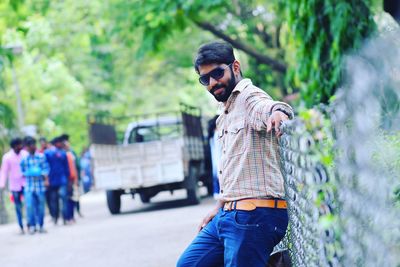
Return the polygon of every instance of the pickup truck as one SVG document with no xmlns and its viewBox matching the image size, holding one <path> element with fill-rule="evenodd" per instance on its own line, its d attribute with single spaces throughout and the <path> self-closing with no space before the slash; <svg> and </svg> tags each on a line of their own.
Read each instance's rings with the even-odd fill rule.
<svg viewBox="0 0 400 267">
<path fill-rule="evenodd" d="M 122 194 L 138 195 L 143 203 L 148 203 L 152 197 L 162 191 L 172 191 L 186 188 L 188 204 L 198 204 L 201 198 L 199 191 L 199 186 L 206 186 L 209 194 L 212 194 L 212 179 L 208 151 L 208 145 L 203 136 L 203 130 L 200 109 L 181 104 L 181 109 L 177 112 L 136 116 L 134 121 L 132 121 L 126 126 L 122 141 L 118 142 L 116 126 L 121 126 L 111 122 L 106 123 L 102 120 L 90 118 L 89 123 L 91 144 L 90 149 L 93 162 L 93 169 L 96 188 L 106 190 L 108 208 L 112 215 L 120 212 Z"/>
</svg>

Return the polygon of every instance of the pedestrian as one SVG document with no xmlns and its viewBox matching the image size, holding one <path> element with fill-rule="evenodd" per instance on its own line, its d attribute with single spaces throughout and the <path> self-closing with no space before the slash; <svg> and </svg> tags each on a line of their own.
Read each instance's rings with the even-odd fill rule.
<svg viewBox="0 0 400 267">
<path fill-rule="evenodd" d="M 80 203 L 79 201 L 80 191 L 79 187 L 81 182 L 80 161 L 76 153 L 72 148 L 69 141 L 69 135 L 64 133 L 61 137 L 64 144 L 64 148 L 67 153 L 68 160 L 70 173 L 69 188 L 69 196 L 71 208 L 70 209 L 71 221 L 75 223 L 74 214 L 75 209 L 80 217 L 83 217 L 80 210 Z"/>
<path fill-rule="evenodd" d="M 205 217 L 199 227 L 199 233 L 180 257 L 177 266 L 228 266 L 265 267 L 274 246 L 278 244 L 285 234 L 288 221 L 282 173 L 280 167 L 278 145 L 278 137 L 282 134 L 279 128 L 281 122 L 293 118 L 292 108 L 286 103 L 274 101 L 267 93 L 253 85 L 250 79 L 242 78 L 241 64 L 235 58 L 232 46 L 226 43 L 218 42 L 213 42 L 200 47 L 194 64 L 196 72 L 200 75 L 199 80 L 221 105 L 221 114 L 217 121 L 218 141 L 222 150 L 218 173 L 219 177 L 221 198 L 216 205 Z"/>
<path fill-rule="evenodd" d="M 73 200 L 74 192 L 77 188 L 76 186 L 78 182 L 78 178 L 77 169 L 75 165 L 75 157 L 73 153 L 71 152 L 69 143 L 67 140 L 63 139 L 64 150 L 66 151 L 67 158 L 68 162 L 69 172 L 70 173 L 67 185 L 67 195 L 68 199 L 67 204 L 68 202 L 67 215 L 67 224 L 70 224 L 75 223 L 74 212 L 76 202 Z"/>
<path fill-rule="evenodd" d="M 217 141 L 218 139 L 218 135 L 216 129 L 216 121 L 219 115 L 215 115 L 208 123 L 208 137 L 210 149 L 212 170 L 213 184 L 213 197 L 217 200 L 220 196 L 219 191 L 220 193 L 220 188 L 218 178 L 218 166 L 220 158 L 221 150 L 219 145 Z"/>
<path fill-rule="evenodd" d="M 23 193 L 25 182 L 25 178 L 24 178 L 20 168 L 20 164 L 22 159 L 27 153 L 23 148 L 23 142 L 21 138 L 15 138 L 11 140 L 10 145 L 11 149 L 3 155 L 0 173 L 0 189 L 5 188 L 6 183 L 8 179 L 8 185 L 10 192 L 11 192 L 15 207 L 16 215 L 21 234 L 25 234 L 23 223 L 23 214 L 22 203 Z"/>
<path fill-rule="evenodd" d="M 26 180 L 26 185 L 24 189 L 24 193 L 27 213 L 28 229 L 28 233 L 33 234 L 37 231 L 40 233 L 45 233 L 44 225 L 45 205 L 45 192 L 48 185 L 48 179 L 49 167 L 45 156 L 37 151 L 36 144 L 36 140 L 32 137 L 29 136 L 24 139 L 24 143 L 28 153 L 21 161 L 20 166 L 21 166 L 21 170 Z"/>
<path fill-rule="evenodd" d="M 92 161 L 89 148 L 85 148 L 82 152 L 80 160 L 81 174 L 80 176 L 82 181 L 83 192 L 85 193 L 89 192 L 93 184 L 93 180 L 92 167 L 91 161 Z"/>
<path fill-rule="evenodd" d="M 39 147 L 38 152 L 43 154 L 45 151 L 46 150 L 50 148 L 52 146 L 46 141 L 48 140 L 44 137 L 40 137 L 42 138 L 39 138 L 40 148 Z"/>
<path fill-rule="evenodd" d="M 61 200 L 62 206 L 62 216 L 64 225 L 66 224 L 68 216 L 68 206 L 67 189 L 68 179 L 70 175 L 69 172 L 69 168 L 66 153 L 63 148 L 63 140 L 59 137 L 55 137 L 51 142 L 53 147 L 45 151 L 45 155 L 50 168 L 49 177 L 49 185 L 48 190 L 50 202 L 50 213 L 52 217 L 53 222 L 56 226 L 60 213 L 60 209 L 59 204 Z"/>
</svg>

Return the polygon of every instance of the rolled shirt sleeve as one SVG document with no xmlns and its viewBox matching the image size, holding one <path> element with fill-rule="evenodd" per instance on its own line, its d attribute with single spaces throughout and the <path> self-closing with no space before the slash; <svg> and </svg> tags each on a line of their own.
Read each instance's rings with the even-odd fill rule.
<svg viewBox="0 0 400 267">
<path fill-rule="evenodd" d="M 283 110 L 290 115 L 289 118 L 291 119 L 294 117 L 293 110 L 290 105 L 283 102 L 275 101 L 266 93 L 260 89 L 252 92 L 246 97 L 245 103 L 248 121 L 252 128 L 253 128 L 257 131 L 265 130 L 267 126 L 267 121 L 271 114 L 279 109 Z"/>
</svg>

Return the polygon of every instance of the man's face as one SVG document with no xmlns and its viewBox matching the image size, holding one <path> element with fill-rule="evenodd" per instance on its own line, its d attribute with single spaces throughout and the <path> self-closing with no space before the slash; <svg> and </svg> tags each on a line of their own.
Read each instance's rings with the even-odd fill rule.
<svg viewBox="0 0 400 267">
<path fill-rule="evenodd" d="M 218 102 L 226 102 L 231 94 L 236 85 L 236 81 L 232 69 L 232 65 L 220 64 L 210 64 L 208 65 L 203 65 L 199 66 L 200 81 L 215 98 Z"/>
<path fill-rule="evenodd" d="M 13 149 L 16 154 L 19 154 L 23 147 L 23 145 L 21 144 L 17 144 L 19 145 L 16 145 Z"/>
<path fill-rule="evenodd" d="M 35 153 L 36 149 L 36 144 L 34 143 L 35 144 L 31 144 L 26 147 L 27 151 L 31 154 Z"/>
<path fill-rule="evenodd" d="M 54 146 L 59 149 L 63 149 L 64 147 L 64 145 L 62 141 L 59 141 L 55 143 Z"/>
<path fill-rule="evenodd" d="M 47 142 L 45 141 L 40 141 L 41 148 L 46 148 L 47 146 Z"/>
</svg>

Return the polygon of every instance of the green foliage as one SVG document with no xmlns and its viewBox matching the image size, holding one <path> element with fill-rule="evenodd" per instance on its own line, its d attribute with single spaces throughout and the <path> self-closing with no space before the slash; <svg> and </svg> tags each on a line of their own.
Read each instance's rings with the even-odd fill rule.
<svg viewBox="0 0 400 267">
<path fill-rule="evenodd" d="M 198 83 L 192 65 L 193 56 L 200 44 L 224 37 L 243 45 L 256 52 L 257 57 L 242 49 L 237 55 L 243 66 L 244 74 L 275 98 L 280 98 L 293 91 L 285 85 L 285 71 L 277 71 L 270 64 L 261 63 L 259 55 L 266 56 L 286 67 L 284 58 L 291 64 L 302 61 L 292 55 L 307 55 L 297 49 L 300 35 L 293 40 L 281 40 L 287 31 L 286 18 L 283 12 L 287 3 L 280 1 L 247 0 L 243 1 L 212 0 L 174 1 L 137 1 L 114 0 L 104 1 L 45 1 L 20 0 L 16 1 L 1 1 L 0 6 L 0 46 L 20 44 L 24 47 L 21 55 L 10 55 L 20 84 L 24 110 L 26 115 L 26 123 L 38 125 L 40 133 L 49 137 L 62 132 L 71 132 L 73 144 L 79 147 L 87 143 L 85 118 L 86 114 L 121 116 L 136 113 L 175 109 L 181 101 L 201 107 L 211 116 L 215 110 L 213 100 Z M 15 97 L 9 62 L 4 56 L 0 62 L 1 70 L 0 97 L 8 101 L 15 113 Z M 353 24 L 363 28 L 364 22 L 359 22 Z M 318 29 L 313 29 L 310 35 L 315 35 Z M 340 54 L 343 46 L 339 39 Z M 351 20 L 347 16 L 344 24 Z M 316 39 L 309 37 L 306 42 Z M 326 47 L 324 42 L 321 49 Z"/>
<path fill-rule="evenodd" d="M 394 188 L 393 197 L 398 203 L 400 207 L 400 132 L 389 132 L 382 130 L 375 137 L 373 147 L 375 149 L 373 152 L 373 159 L 376 166 L 379 172 L 383 171 L 386 175 L 390 175 L 394 181 L 393 188 Z"/>
<path fill-rule="evenodd" d="M 291 36 L 290 41 L 294 47 L 294 55 L 291 64 L 295 66 L 288 77 L 293 86 L 301 89 L 302 97 L 308 106 L 310 107 L 318 103 L 327 103 L 338 87 L 341 79 L 341 64 L 343 55 L 353 49 L 358 48 L 363 41 L 375 30 L 375 26 L 370 8 L 372 0 L 315 0 L 311 1 L 307 0 L 289 0 L 287 3 L 287 20 L 290 28 L 289 35 Z"/>
<path fill-rule="evenodd" d="M 170 51 L 169 44 L 185 43 L 193 38 L 195 34 L 200 34 L 205 37 L 200 39 L 188 54 L 192 61 L 193 55 L 200 44 L 218 39 L 222 39 L 231 43 L 235 46 L 244 45 L 247 49 L 240 48 L 236 51 L 242 50 L 238 57 L 243 64 L 245 75 L 255 81 L 257 85 L 272 95 L 280 98 L 287 94 L 284 82 L 284 69 L 278 71 L 261 60 L 260 56 L 267 56 L 285 68 L 283 61 L 284 55 L 284 49 L 280 43 L 280 32 L 284 17 L 277 16 L 281 5 L 279 1 L 259 1 L 255 0 L 237 1 L 225 1 L 221 0 L 215 1 L 168 1 L 135 1 L 131 2 L 123 1 L 115 1 L 114 14 L 120 14 L 122 10 L 132 10 L 131 16 L 115 16 L 117 30 L 128 27 L 133 30 L 140 30 L 141 34 L 137 54 L 140 58 L 150 53 L 163 54 L 165 50 Z M 132 42 L 132 35 L 125 31 L 128 35 L 122 39 L 129 43 Z M 176 32 L 182 33 L 177 40 Z M 198 29 L 203 30 L 203 34 L 198 33 Z M 255 54 L 249 53 L 249 50 L 254 51 Z"/>
<path fill-rule="evenodd" d="M 334 148 L 333 150 L 334 140 L 332 134 L 332 127 L 330 119 L 325 116 L 322 112 L 317 109 L 307 109 L 299 111 L 299 117 L 301 118 L 305 125 L 307 132 L 312 133 L 312 138 L 315 142 L 316 150 L 316 161 L 321 162 L 331 173 L 334 167 Z M 333 176 L 333 173 L 330 174 Z"/>
<path fill-rule="evenodd" d="M 0 18 L 1 46 L 19 44 L 23 47 L 23 52 L 18 55 L 10 54 L 20 86 L 26 124 L 35 124 L 38 128 L 39 134 L 51 138 L 65 131 L 71 135 L 71 143 L 77 151 L 88 144 L 86 117 L 87 114 L 100 115 L 125 116 L 131 114 L 164 110 L 177 109 L 181 101 L 200 106 L 208 112 L 212 112 L 210 99 L 198 83 L 192 65 L 192 53 L 198 45 L 198 39 L 203 37 L 197 30 L 193 31 L 195 37 L 185 42 L 177 43 L 173 40 L 166 40 L 164 49 L 158 54 L 149 54 L 138 60 L 134 55 L 139 46 L 141 31 L 133 28 L 118 28 L 115 24 L 115 18 L 126 13 L 125 9 L 120 9 L 115 13 L 114 5 L 97 1 L 83 2 L 69 0 L 65 1 L 22 1 L 17 11 L 7 4 L 0 4 L 0 10 L 8 15 Z M 4 87 L 0 92 L 0 99 L 6 99 L 15 113 L 15 92 L 10 63 L 4 56 L 1 78 Z M 182 38 L 181 33 L 175 32 L 174 38 Z M 135 41 L 130 43 L 125 40 L 126 36 Z"/>
<path fill-rule="evenodd" d="M 12 128 L 15 126 L 14 123 L 14 114 L 13 110 L 9 104 L 5 102 L 1 101 L 0 102 L 0 126 L 6 128 Z"/>
</svg>

